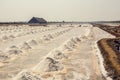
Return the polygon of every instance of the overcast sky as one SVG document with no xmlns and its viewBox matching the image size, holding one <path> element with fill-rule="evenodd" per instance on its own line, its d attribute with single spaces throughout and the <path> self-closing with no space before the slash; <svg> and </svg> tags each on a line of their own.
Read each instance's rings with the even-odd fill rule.
<svg viewBox="0 0 120 80">
<path fill-rule="evenodd" d="M 28 21 L 31 17 L 35 16 L 36 17 L 40 17 L 44 18 L 49 21 L 64 21 L 62 20 L 69 21 L 91 21 L 108 20 L 120 20 L 120 0 L 0 0 L 0 21 L 4 21 L 2 22 L 9 21 Z"/>
</svg>

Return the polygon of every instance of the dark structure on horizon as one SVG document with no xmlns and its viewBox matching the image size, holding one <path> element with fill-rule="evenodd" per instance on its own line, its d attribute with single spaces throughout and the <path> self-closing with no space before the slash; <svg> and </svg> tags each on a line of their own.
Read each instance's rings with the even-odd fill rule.
<svg viewBox="0 0 120 80">
<path fill-rule="evenodd" d="M 46 24 L 47 22 L 45 19 L 36 17 L 34 17 L 29 21 L 28 22 L 28 23 L 33 24 Z"/>
</svg>

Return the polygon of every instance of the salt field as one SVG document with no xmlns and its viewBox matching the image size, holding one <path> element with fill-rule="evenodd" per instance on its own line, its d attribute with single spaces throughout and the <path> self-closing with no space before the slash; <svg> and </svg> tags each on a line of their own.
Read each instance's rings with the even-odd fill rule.
<svg viewBox="0 0 120 80">
<path fill-rule="evenodd" d="M 25 25 L 21 26 L 0 26 L 0 76 L 0 80 L 105 80 L 105 77 L 107 80 L 111 80 L 111 78 L 107 77 L 107 73 L 104 68 L 103 64 L 103 60 L 96 42 L 99 40 L 103 38 L 114 38 L 114 36 L 104 31 L 97 27 L 92 27 L 92 25 L 90 24 L 83 24 L 80 28 L 79 24 L 76 24 L 71 26 L 71 24 L 63 25 L 59 28 L 57 24 L 53 25 L 47 25 L 46 27 L 42 26 L 29 26 Z"/>
</svg>

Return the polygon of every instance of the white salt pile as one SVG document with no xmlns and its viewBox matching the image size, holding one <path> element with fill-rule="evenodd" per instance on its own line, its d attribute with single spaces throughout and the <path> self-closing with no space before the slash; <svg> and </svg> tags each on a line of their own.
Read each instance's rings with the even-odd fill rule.
<svg viewBox="0 0 120 80">
<path fill-rule="evenodd" d="M 21 46 L 20 44 L 20 49 L 24 50 L 28 50 L 33 48 L 26 42 L 24 42 Z"/>
<path fill-rule="evenodd" d="M 53 59 L 58 61 L 62 59 L 63 58 L 67 58 L 64 54 L 64 53 L 59 50 L 55 49 L 56 50 L 53 50 L 49 53 L 48 54 L 46 57 L 51 57 Z"/>
<path fill-rule="evenodd" d="M 51 39 L 46 35 L 44 35 L 42 39 L 46 41 L 49 41 Z"/>
<path fill-rule="evenodd" d="M 43 38 L 43 40 L 48 41 L 54 38 L 53 37 L 51 34 L 47 34 L 49 35 L 44 35 Z"/>
<path fill-rule="evenodd" d="M 36 39 L 38 43 L 43 43 L 45 41 L 41 38 L 38 38 Z"/>
<path fill-rule="evenodd" d="M 81 35 L 80 38 L 81 42 L 82 41 L 88 40 L 88 37 L 84 35 Z"/>
<path fill-rule="evenodd" d="M 9 57 L 8 55 L 1 51 L 0 52 L 0 62 L 2 62 L 6 61 Z"/>
<path fill-rule="evenodd" d="M 12 54 L 17 55 L 21 54 L 22 53 L 23 53 L 19 48 L 13 45 L 14 46 L 12 46 L 7 50 L 7 54 L 12 55 Z"/>
<path fill-rule="evenodd" d="M 8 40 L 9 39 L 8 36 L 4 35 L 5 36 L 2 36 L 3 41 L 4 40 Z"/>
<path fill-rule="evenodd" d="M 77 37 L 75 37 L 70 40 L 75 43 L 76 43 L 81 41 L 82 40 Z"/>
<path fill-rule="evenodd" d="M 38 76 L 36 75 L 31 72 L 26 71 L 28 70 L 24 70 L 18 74 L 17 77 L 13 78 L 13 80 L 43 80 Z"/>
<path fill-rule="evenodd" d="M 31 46 L 34 46 L 38 44 L 36 40 L 31 40 L 27 43 Z"/>
<path fill-rule="evenodd" d="M 75 43 L 71 41 L 69 41 L 66 43 L 66 47 L 67 46 L 72 49 L 76 47 Z"/>
<path fill-rule="evenodd" d="M 50 34 L 48 34 L 48 37 L 51 39 L 53 39 L 53 36 Z"/>
<path fill-rule="evenodd" d="M 57 61 L 50 57 L 47 57 L 41 61 L 38 65 L 33 68 L 33 70 L 43 72 L 47 72 L 56 71 L 64 69 L 63 68 L 62 64 L 58 61 Z M 42 63 L 42 67 L 41 65 Z"/>
<path fill-rule="evenodd" d="M 15 38 L 15 36 L 13 35 L 8 36 L 11 38 Z"/>
</svg>

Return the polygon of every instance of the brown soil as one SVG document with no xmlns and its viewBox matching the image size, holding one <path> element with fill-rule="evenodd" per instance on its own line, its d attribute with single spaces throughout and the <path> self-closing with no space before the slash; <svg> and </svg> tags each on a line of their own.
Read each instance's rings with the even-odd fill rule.
<svg viewBox="0 0 120 80">
<path fill-rule="evenodd" d="M 119 61 L 120 55 L 118 55 L 118 52 L 114 50 L 113 45 L 112 47 L 110 41 L 114 39 L 103 39 L 99 41 L 98 40 L 98 45 L 101 51 L 101 53 L 104 59 L 104 64 L 105 68 L 108 72 L 108 76 L 109 76 L 114 80 L 120 80 L 120 62 Z"/>
<path fill-rule="evenodd" d="M 102 29 L 103 30 L 104 30 L 112 34 L 113 35 L 117 36 L 115 37 L 120 37 L 120 26 L 112 26 L 100 24 L 93 24 L 93 26 L 96 26 Z"/>
</svg>

